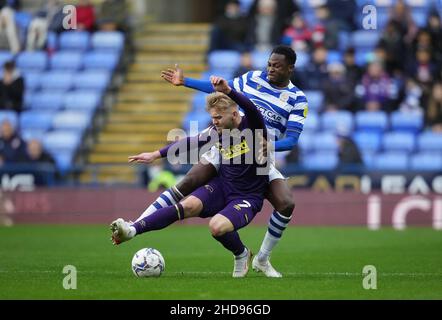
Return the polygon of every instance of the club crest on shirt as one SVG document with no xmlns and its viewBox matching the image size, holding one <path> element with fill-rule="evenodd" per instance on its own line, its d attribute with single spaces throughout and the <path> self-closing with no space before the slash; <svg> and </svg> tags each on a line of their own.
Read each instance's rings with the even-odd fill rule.
<svg viewBox="0 0 442 320">
<path fill-rule="evenodd" d="M 289 98 L 289 94 L 286 92 L 282 92 L 280 95 L 279 99 L 284 102 L 287 102 Z"/>
</svg>

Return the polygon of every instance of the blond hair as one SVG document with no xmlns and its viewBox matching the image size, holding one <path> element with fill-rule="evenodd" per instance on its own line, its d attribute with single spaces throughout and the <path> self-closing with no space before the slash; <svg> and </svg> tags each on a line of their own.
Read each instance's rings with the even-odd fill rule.
<svg viewBox="0 0 442 320">
<path fill-rule="evenodd" d="M 236 107 L 236 103 L 229 97 L 223 93 L 219 92 L 215 92 L 210 94 L 206 97 L 206 110 L 209 111 L 214 108 L 219 109 L 217 110 L 225 111 L 233 107 Z"/>
</svg>

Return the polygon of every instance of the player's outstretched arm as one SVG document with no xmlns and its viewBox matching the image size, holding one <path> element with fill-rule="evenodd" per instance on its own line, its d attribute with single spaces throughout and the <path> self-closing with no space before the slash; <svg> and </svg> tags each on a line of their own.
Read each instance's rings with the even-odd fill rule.
<svg viewBox="0 0 442 320">
<path fill-rule="evenodd" d="M 156 150 L 158 151 L 143 153 L 141 153 L 137 155 L 129 156 L 128 158 L 128 162 L 131 163 L 135 162 L 136 163 L 140 163 L 149 164 L 155 161 L 156 160 L 161 158 L 161 155 L 159 150 Z"/>
</svg>

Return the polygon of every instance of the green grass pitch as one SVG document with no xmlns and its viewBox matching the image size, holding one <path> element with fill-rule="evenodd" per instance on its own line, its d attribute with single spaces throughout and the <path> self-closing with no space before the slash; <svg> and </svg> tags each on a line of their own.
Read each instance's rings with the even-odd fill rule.
<svg viewBox="0 0 442 320">
<path fill-rule="evenodd" d="M 127 243 L 112 247 L 107 225 L 44 226 L 34 225 L 0 228 L 0 299 L 236 299 L 442 299 L 442 232 L 426 228 L 410 228 L 404 231 L 385 229 L 378 231 L 370 231 L 365 228 L 347 227 L 292 227 L 287 229 L 282 240 L 273 253 L 272 262 L 285 276 L 280 279 L 269 279 L 251 270 L 245 279 L 232 279 L 233 256 L 209 235 L 208 228 L 203 226 L 175 226 L 139 236 Z M 154 247 L 161 251 L 166 261 L 166 270 L 160 278 L 136 278 L 129 267 L 133 253 L 144 247 Z M 243 242 L 256 252 L 265 232 L 265 227 L 249 226 L 240 232 Z M 363 279 L 362 269 L 366 265 L 375 265 L 377 272 L 377 290 L 365 290 L 362 285 Z M 77 272 L 77 290 L 65 290 L 62 285 L 65 276 L 62 272 L 64 265 L 75 265 Z"/>
</svg>

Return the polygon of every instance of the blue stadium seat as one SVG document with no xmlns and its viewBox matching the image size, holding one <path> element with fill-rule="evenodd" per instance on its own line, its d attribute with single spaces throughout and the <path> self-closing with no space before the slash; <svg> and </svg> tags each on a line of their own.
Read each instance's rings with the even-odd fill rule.
<svg viewBox="0 0 442 320">
<path fill-rule="evenodd" d="M 251 55 L 252 61 L 252 67 L 255 69 L 260 69 L 258 70 L 266 69 L 268 61 L 270 55 L 270 51 L 266 51 L 254 50 Z"/>
<path fill-rule="evenodd" d="M 87 128 L 91 122 L 91 118 L 90 114 L 84 112 L 74 111 L 61 111 L 56 114 L 53 119 L 52 125 L 54 129 L 65 130 L 77 130 L 81 132 Z"/>
<path fill-rule="evenodd" d="M 221 70 L 226 70 L 233 71 L 240 66 L 240 61 L 241 57 L 239 52 L 231 50 L 219 50 L 215 51 L 212 51 L 208 56 L 209 69 L 216 71 Z"/>
<path fill-rule="evenodd" d="M 307 98 L 308 103 L 309 111 L 319 112 L 322 109 L 323 105 L 324 96 L 322 92 L 318 90 L 306 90 L 308 91 L 304 91 L 305 95 Z"/>
<path fill-rule="evenodd" d="M 91 40 L 92 48 L 95 49 L 99 49 L 117 51 L 117 52 L 121 51 L 124 45 L 124 37 L 122 33 L 118 31 L 112 32 L 98 31 L 100 32 L 95 32 L 92 36 Z"/>
<path fill-rule="evenodd" d="M 329 50 L 327 54 L 327 61 L 326 59 L 327 64 L 329 64 L 337 62 L 342 62 L 343 60 L 343 54 L 339 51 L 333 50 Z"/>
<path fill-rule="evenodd" d="M 50 59 L 50 65 L 52 69 L 69 70 L 75 71 L 81 69 L 83 65 L 83 57 L 82 53 L 65 51 L 55 52 L 54 54 Z"/>
<path fill-rule="evenodd" d="M 378 31 L 374 30 L 357 30 L 352 33 L 352 45 L 357 49 L 373 49 L 377 44 L 379 40 L 379 35 Z"/>
<path fill-rule="evenodd" d="M 198 111 L 202 112 L 205 111 L 207 93 L 203 92 L 198 92 L 194 94 L 192 100 L 192 111 Z"/>
<path fill-rule="evenodd" d="M 313 132 L 318 130 L 320 126 L 319 123 L 319 117 L 317 113 L 315 112 L 309 112 L 305 121 L 303 129 L 304 131 L 308 131 Z"/>
<path fill-rule="evenodd" d="M 337 138 L 336 135 L 329 132 L 319 132 L 314 135 L 314 136 L 312 140 L 313 146 L 314 149 L 318 151 L 331 151 L 336 152 L 338 148 Z"/>
<path fill-rule="evenodd" d="M 84 51 L 88 50 L 90 43 L 90 36 L 88 32 L 84 31 L 77 31 L 73 32 L 71 31 L 67 31 L 61 33 L 59 37 L 59 44 L 60 50 L 67 50 Z"/>
<path fill-rule="evenodd" d="M 21 128 L 20 130 L 20 134 L 22 138 L 26 141 L 33 140 L 31 139 L 36 139 L 42 142 L 47 131 L 38 129 L 26 128 Z"/>
<path fill-rule="evenodd" d="M 338 164 L 338 158 L 336 152 L 332 152 L 328 151 L 329 152 L 317 152 L 311 153 L 306 156 L 302 158 L 302 164 L 304 168 L 310 170 L 327 171 L 335 169 Z"/>
<path fill-rule="evenodd" d="M 296 60 L 295 67 L 297 70 L 301 70 L 305 68 L 309 62 L 310 60 L 310 56 L 307 52 L 301 51 L 299 51 L 295 54 L 297 54 L 297 58 Z"/>
<path fill-rule="evenodd" d="M 387 152 L 381 153 L 376 155 L 373 161 L 373 170 L 388 170 L 392 171 L 397 170 L 403 170 L 403 171 L 408 169 L 408 154 L 405 152 Z"/>
<path fill-rule="evenodd" d="M 64 103 L 64 93 L 62 92 L 43 91 L 38 93 L 34 94 L 30 105 L 31 109 L 40 109 L 38 110 L 49 109 L 55 111 L 62 108 Z"/>
<path fill-rule="evenodd" d="M 47 151 L 53 155 L 56 161 L 58 168 L 63 171 L 68 169 L 71 167 L 73 155 L 79 146 L 81 140 L 81 136 L 78 132 L 70 130 L 71 131 L 55 130 L 56 131 L 47 132 L 43 138 L 42 142 L 44 147 Z M 67 159 L 70 161 L 65 161 Z"/>
<path fill-rule="evenodd" d="M 299 138 L 299 140 L 298 145 L 302 153 L 306 154 L 307 153 L 314 150 L 313 140 L 314 138 L 314 133 L 306 132 L 302 132 Z"/>
<path fill-rule="evenodd" d="M 75 74 L 74 79 L 74 89 L 86 89 L 102 91 L 106 89 L 109 84 L 110 84 L 111 76 L 110 72 L 101 70 L 99 71 L 86 71 L 79 73 Z"/>
<path fill-rule="evenodd" d="M 85 54 L 84 59 L 84 65 L 85 69 L 89 70 L 96 69 L 100 69 L 112 71 L 117 67 L 119 60 L 119 55 L 113 52 L 93 51 Z"/>
<path fill-rule="evenodd" d="M 340 31 L 338 34 L 339 48 L 339 50 L 343 52 L 349 47 L 350 47 L 351 41 L 351 34 L 348 32 L 344 31 Z"/>
<path fill-rule="evenodd" d="M 355 63 L 359 66 L 364 66 L 369 62 L 371 61 L 373 55 L 373 51 L 370 49 L 357 49 L 355 52 Z"/>
<path fill-rule="evenodd" d="M 440 133 L 428 132 L 424 132 L 419 135 L 417 139 L 418 149 L 421 151 L 442 151 L 442 134 Z"/>
<path fill-rule="evenodd" d="M 67 110 L 88 110 L 92 112 L 96 110 L 99 106 L 101 100 L 101 96 L 102 96 L 99 92 L 95 91 L 87 90 L 79 90 L 70 92 L 65 95 L 64 105 Z"/>
<path fill-rule="evenodd" d="M 17 65 L 18 68 L 22 70 L 27 70 L 42 71 L 46 69 L 48 62 L 48 58 L 46 53 L 41 51 L 39 52 L 23 52 L 18 56 L 16 61 Z"/>
<path fill-rule="evenodd" d="M 367 169 L 371 169 L 373 168 L 374 160 L 376 156 L 377 155 L 373 152 L 366 150 L 361 150 L 361 154 L 363 161 L 364 165 Z"/>
<path fill-rule="evenodd" d="M 356 131 L 353 135 L 353 139 L 356 144 L 361 151 L 362 152 L 372 152 L 370 153 L 376 152 L 380 149 L 381 143 L 381 134 L 375 132 L 369 131 Z"/>
<path fill-rule="evenodd" d="M 324 112 L 321 117 L 321 126 L 323 130 L 329 131 L 333 131 L 335 132 L 343 130 L 350 132 L 353 130 L 353 116 L 351 112 L 342 110 L 334 111 Z"/>
<path fill-rule="evenodd" d="M 388 126 L 388 117 L 386 113 L 382 111 L 358 111 L 355 116 L 356 128 L 359 130 L 382 132 L 386 130 Z"/>
<path fill-rule="evenodd" d="M 54 51 L 58 49 L 58 37 L 57 33 L 53 32 L 54 31 L 49 31 L 47 35 L 47 41 L 46 45 L 48 50 L 50 50 Z"/>
<path fill-rule="evenodd" d="M 417 171 L 431 171 L 442 172 L 442 150 L 440 153 L 428 152 L 419 153 L 411 156 L 410 161 L 410 169 Z"/>
<path fill-rule="evenodd" d="M 410 152 L 414 151 L 415 147 L 415 137 L 413 133 L 405 132 L 386 132 L 383 137 L 383 147 L 385 151 L 403 151 Z"/>
<path fill-rule="evenodd" d="M 72 169 L 73 162 L 73 158 L 75 151 L 73 150 L 69 150 L 67 151 L 63 150 L 61 151 L 53 152 L 52 155 L 56 163 L 57 168 L 63 173 L 65 173 Z"/>
<path fill-rule="evenodd" d="M 30 71 L 32 72 L 27 72 L 23 74 L 25 85 L 26 90 L 34 91 L 40 88 L 42 72 L 38 72 Z"/>
<path fill-rule="evenodd" d="M 206 112 L 191 112 L 189 113 L 188 113 L 183 121 L 182 125 L 184 130 L 188 131 L 190 128 L 190 123 L 191 121 L 195 121 L 197 122 L 198 130 L 200 131 L 206 128 L 210 125 L 211 121 L 211 119 L 210 115 Z"/>
<path fill-rule="evenodd" d="M 67 91 L 71 89 L 73 85 L 73 73 L 66 71 L 51 71 L 43 74 L 42 77 L 41 88 L 44 90 L 52 90 Z"/>
<path fill-rule="evenodd" d="M 18 127 L 17 126 L 18 120 L 18 115 L 15 111 L 9 110 L 0 110 L 0 124 L 4 122 L 5 120 L 9 121 L 14 128 Z"/>
<path fill-rule="evenodd" d="M 47 111 L 29 110 L 30 111 L 25 111 L 21 113 L 20 120 L 20 127 L 25 128 L 31 130 L 45 131 L 49 130 L 52 126 L 52 121 L 54 116 L 54 112 Z"/>
<path fill-rule="evenodd" d="M 415 132 L 420 132 L 423 127 L 423 115 L 421 114 L 408 113 L 399 111 L 396 111 L 391 114 L 390 118 L 391 124 L 391 128 L 396 131 L 401 130 Z"/>
<path fill-rule="evenodd" d="M 0 69 L 3 69 L 3 66 L 5 62 L 13 60 L 14 56 L 11 52 L 7 51 L 0 51 Z"/>
</svg>

